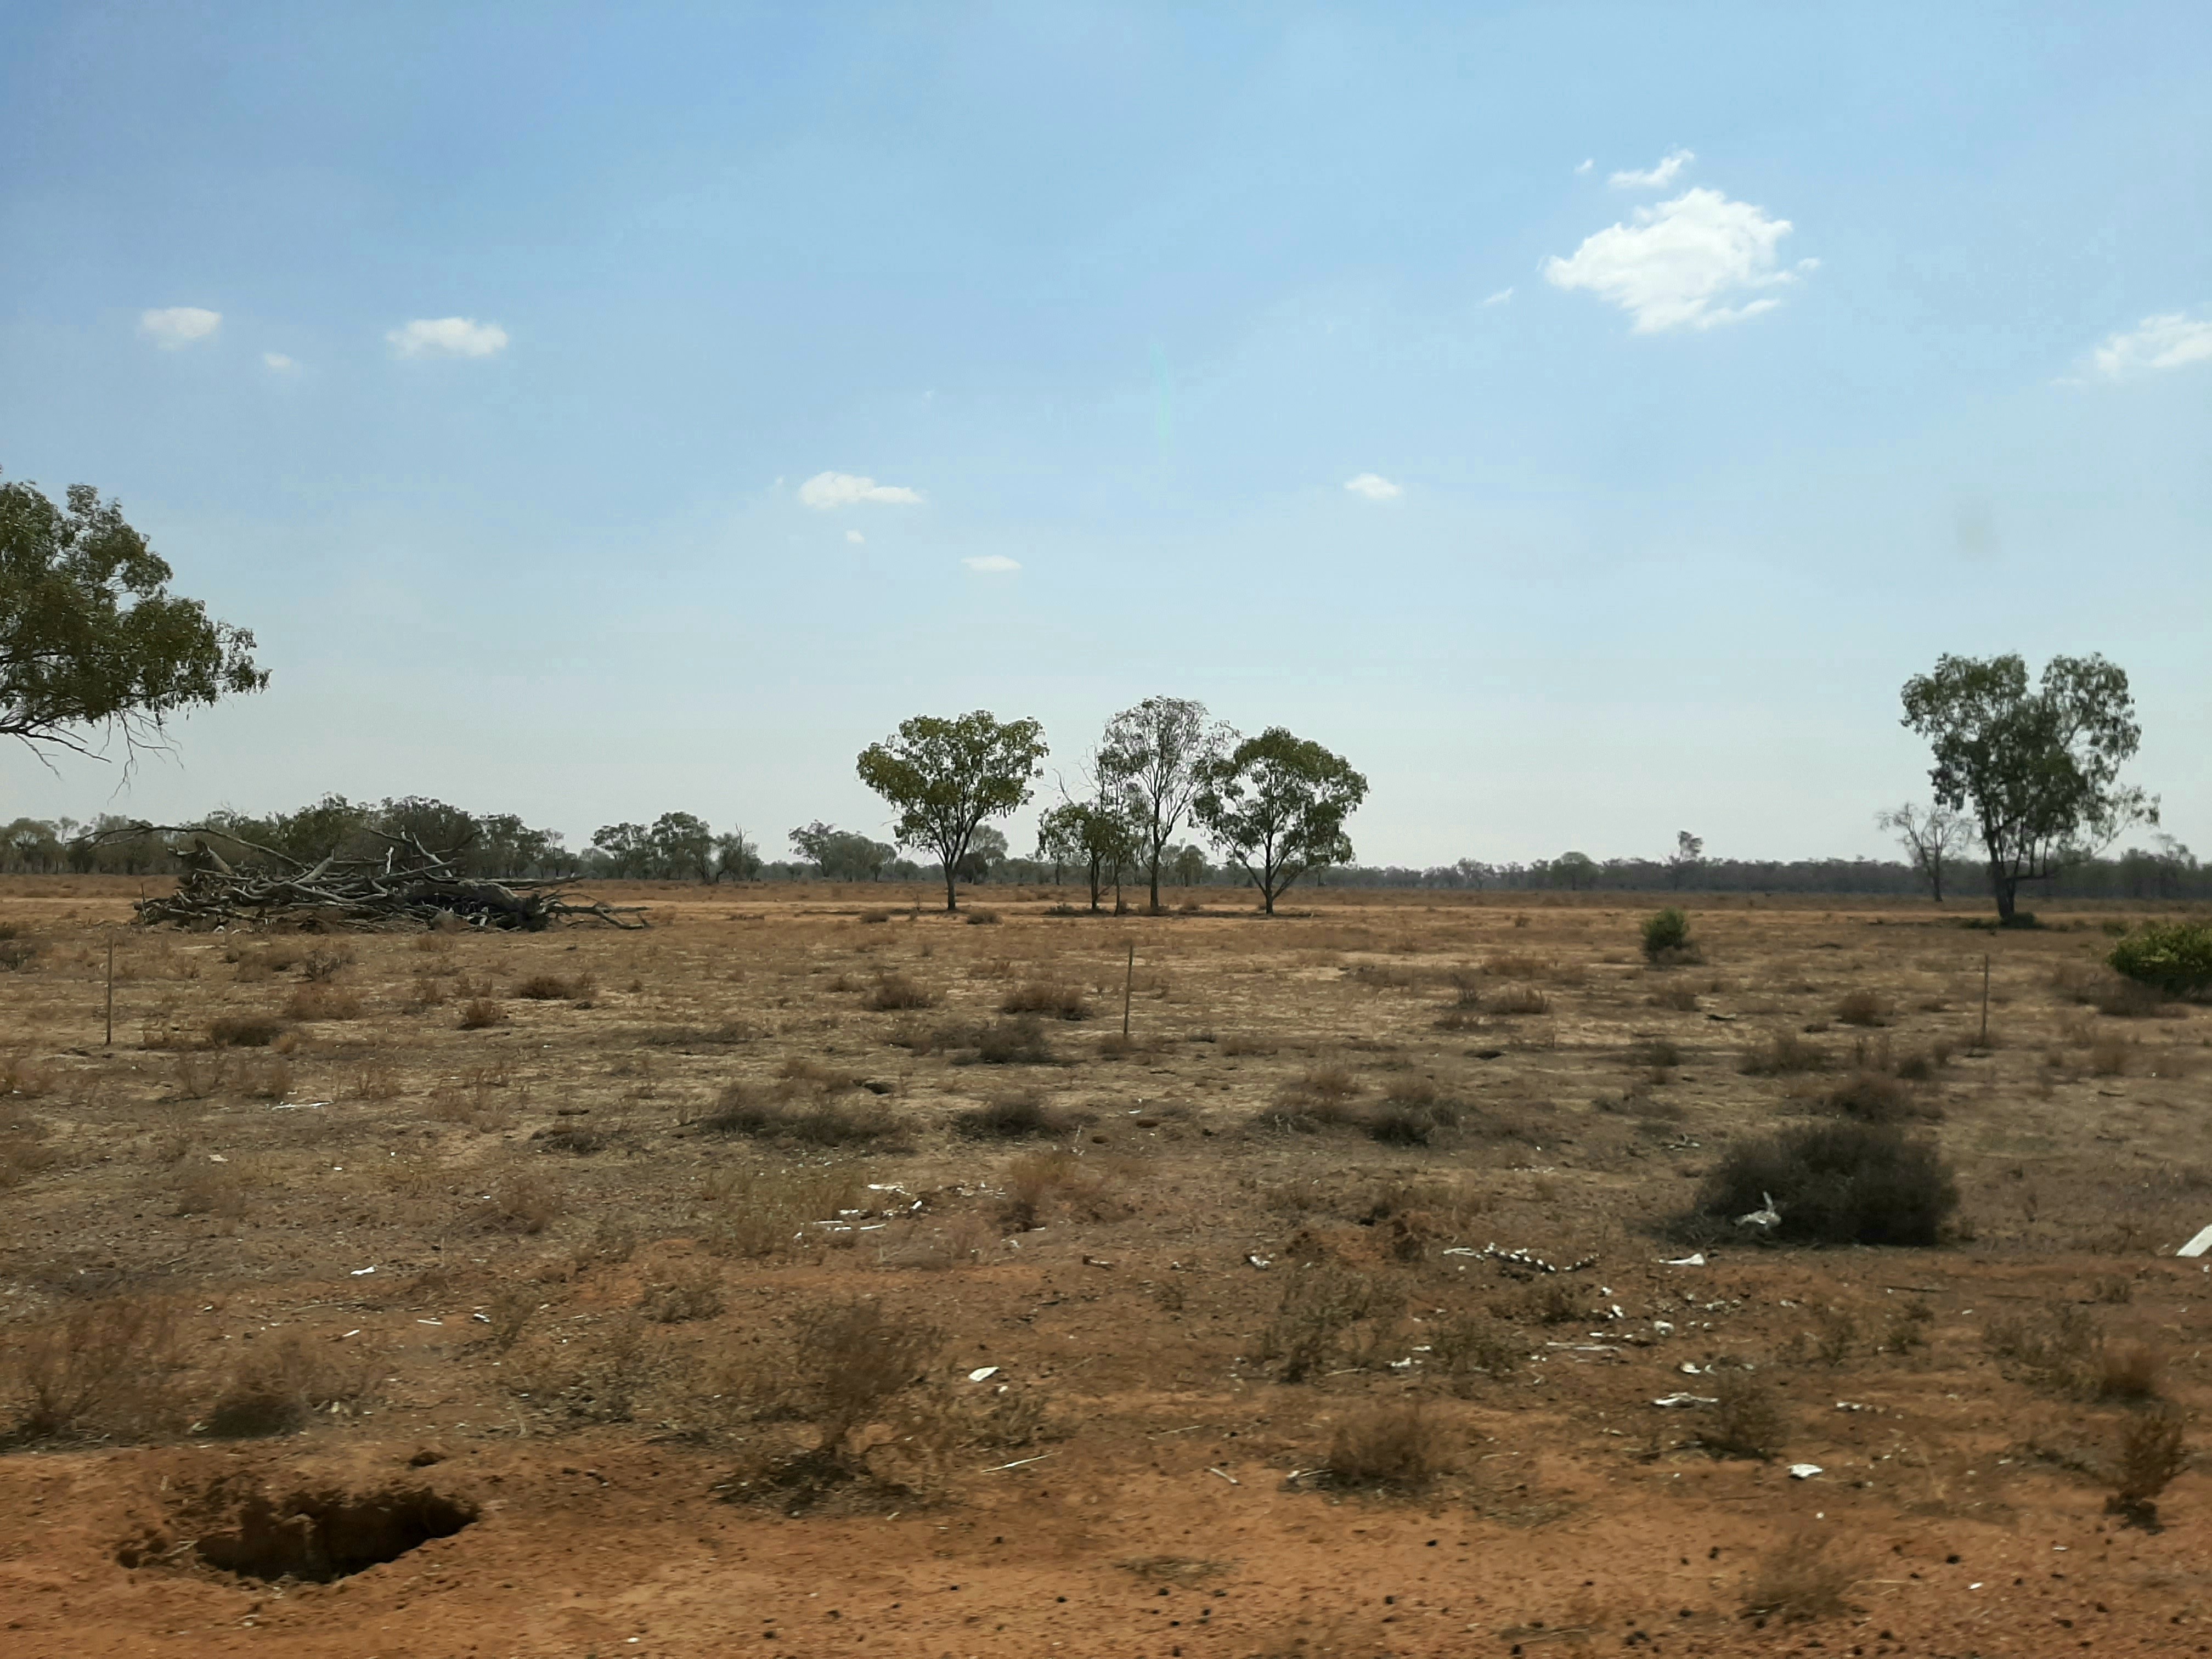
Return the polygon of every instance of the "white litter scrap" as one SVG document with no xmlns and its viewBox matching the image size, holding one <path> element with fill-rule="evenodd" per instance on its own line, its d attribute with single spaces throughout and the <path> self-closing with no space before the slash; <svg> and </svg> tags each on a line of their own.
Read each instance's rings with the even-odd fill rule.
<svg viewBox="0 0 2212 1659">
<path fill-rule="evenodd" d="M 1790 1465 L 1788 1470 L 1789 1476 L 1795 1480 L 1808 1480 L 1824 1473 L 1821 1466 L 1808 1462 L 1801 1462 Z"/>
<path fill-rule="evenodd" d="M 1264 1270 L 1272 1267 L 1272 1258 L 1266 1258 L 1255 1254 L 1248 1254 L 1246 1260 L 1254 1268 Z"/>
<path fill-rule="evenodd" d="M 1530 1267 L 1547 1274 L 1575 1272 L 1594 1266 L 1598 1259 L 1593 1255 L 1561 1266 L 1551 1263 L 1527 1249 L 1504 1250 L 1492 1242 L 1478 1252 L 1468 1252 L 1514 1265 Z M 1448 1250 L 1445 1254 L 1458 1254 Z"/>
<path fill-rule="evenodd" d="M 1668 1260 L 1662 1265 L 1690 1267 L 1700 1267 L 1707 1265 L 1705 1256 L 1700 1250 L 1685 1257 Z"/>
<path fill-rule="evenodd" d="M 280 1103 L 271 1106 L 272 1110 L 284 1111 L 322 1109 L 332 1103 L 327 1101 L 315 1101 L 313 1102 Z"/>
<path fill-rule="evenodd" d="M 1663 1408 L 1678 1408 L 1717 1405 L 1717 1398 L 1698 1396 L 1684 1393 L 1675 1393 L 1652 1401 L 1652 1406 Z"/>
<path fill-rule="evenodd" d="M 359 1270 L 351 1270 L 350 1276 L 364 1276 L 373 1274 L 378 1270 L 374 1265 Z"/>
<path fill-rule="evenodd" d="M 981 1367 L 973 1370 L 968 1374 L 968 1380 L 972 1382 L 981 1382 L 999 1374 L 1000 1368 L 995 1365 Z"/>
<path fill-rule="evenodd" d="M 1771 1194 L 1762 1192 L 1764 1207 L 1738 1217 L 1735 1221 L 1735 1225 L 1756 1227 L 1764 1231 L 1778 1227 L 1782 1218 Z"/>
<path fill-rule="evenodd" d="M 2176 1251 L 2176 1256 L 2185 1258 L 2196 1258 L 2204 1255 L 2208 1250 L 2212 1250 L 2212 1225 L 2208 1225 L 2198 1232 Z"/>
</svg>

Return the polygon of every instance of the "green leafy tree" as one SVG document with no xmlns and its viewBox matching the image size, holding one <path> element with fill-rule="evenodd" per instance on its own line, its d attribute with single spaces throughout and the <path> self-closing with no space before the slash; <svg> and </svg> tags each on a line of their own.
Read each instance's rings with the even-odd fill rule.
<svg viewBox="0 0 2212 1659">
<path fill-rule="evenodd" d="M 1010 813 L 1029 800 L 1048 750 L 1039 722 L 1027 719 L 1000 723 L 986 710 L 952 718 L 916 716 L 903 722 L 893 736 L 863 750 L 856 764 L 860 780 L 900 811 L 895 833 L 900 844 L 933 852 L 945 875 L 948 912 L 957 910 L 957 884 L 959 865 L 984 821 Z"/>
<path fill-rule="evenodd" d="M 1187 888 L 1202 883 L 1210 871 L 1204 849 L 1197 845 L 1186 843 L 1170 849 L 1164 865 L 1177 885 Z"/>
<path fill-rule="evenodd" d="M 1004 832 L 991 825 L 984 824 L 978 828 L 960 862 L 959 880 L 972 884 L 987 881 L 994 870 L 1006 863 L 1010 854 L 1010 847 Z"/>
<path fill-rule="evenodd" d="M 752 881 L 758 878 L 763 864 L 757 846 L 740 827 L 728 834 L 717 836 L 715 842 L 718 877 L 739 881 Z"/>
<path fill-rule="evenodd" d="M 1571 891 L 1580 891 L 1594 884 L 1599 871 L 1597 863 L 1586 854 L 1577 850 L 1571 850 L 1551 860 L 1547 867 L 1550 878 L 1554 884 L 1565 886 Z"/>
<path fill-rule="evenodd" d="M 878 880 L 896 857 L 896 848 L 855 832 L 843 830 L 818 820 L 788 832 L 793 847 L 826 880 Z"/>
<path fill-rule="evenodd" d="M 2125 672 L 2100 655 L 2052 658 L 2032 690 L 2025 662 L 2018 653 L 1983 659 L 1944 655 L 1930 673 L 1912 678 L 1902 687 L 1903 724 L 1929 741 L 1936 763 L 1929 774 L 1938 805 L 1972 813 L 1978 830 L 2001 923 L 2016 920 L 2018 888 L 2025 882 L 2047 879 L 2106 845 L 2135 823 L 2158 822 L 2158 803 L 2138 788 L 2118 784 L 2118 770 L 2139 747 L 2141 734 Z"/>
<path fill-rule="evenodd" d="M 1198 794 L 1205 770 L 1219 757 L 1237 735 L 1223 724 L 1211 720 L 1205 705 L 1192 700 L 1155 696 L 1110 720 L 1093 763 L 1103 788 L 1127 795 L 1139 832 L 1150 888 L 1150 908 L 1159 910 L 1160 872 L 1164 849 Z"/>
<path fill-rule="evenodd" d="M 253 635 L 210 617 L 203 604 L 167 592 L 172 569 L 125 520 L 116 501 L 101 502 L 91 486 L 71 486 L 61 507 L 29 484 L 0 482 L 0 734 L 83 754 L 92 752 L 89 736 L 102 728 L 120 732 L 129 748 L 158 744 L 169 715 L 264 688 L 269 676 L 252 659 Z"/>
<path fill-rule="evenodd" d="M 678 811 L 661 814 L 647 832 L 658 868 L 667 877 L 711 883 L 715 876 L 714 832 L 703 820 L 690 813 Z"/>
<path fill-rule="evenodd" d="M 592 836 L 592 845 L 606 862 L 609 874 L 619 878 L 636 878 L 650 874 L 655 854 L 647 826 L 625 822 L 598 829 Z"/>
<path fill-rule="evenodd" d="M 1666 859 L 1670 885 L 1678 889 L 1704 864 L 1704 839 L 1686 830 L 1678 831 L 1675 850 Z"/>
<path fill-rule="evenodd" d="M 1099 911 L 1104 886 L 1119 884 L 1121 872 L 1136 861 L 1139 848 L 1137 830 L 1120 802 L 1108 798 L 1090 801 L 1065 801 L 1041 814 L 1038 828 L 1038 857 L 1055 863 L 1079 866 L 1085 870 L 1091 912 Z"/>
<path fill-rule="evenodd" d="M 1277 898 L 1310 869 L 1350 861 L 1353 854 L 1343 822 L 1362 803 L 1368 791 L 1367 780 L 1333 751 L 1279 727 L 1271 728 L 1201 763 L 1193 815 L 1221 849 L 1247 872 L 1261 894 L 1264 911 L 1272 916 Z"/>
</svg>

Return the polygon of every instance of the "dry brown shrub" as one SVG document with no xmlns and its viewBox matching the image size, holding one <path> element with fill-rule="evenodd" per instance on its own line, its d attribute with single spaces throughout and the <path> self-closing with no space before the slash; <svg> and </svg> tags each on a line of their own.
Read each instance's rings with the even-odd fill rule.
<svg viewBox="0 0 2212 1659">
<path fill-rule="evenodd" d="M 595 977 L 588 973 L 564 975 L 546 972 L 538 972 L 526 976 L 516 983 L 510 994 L 516 999 L 541 1001 L 576 1000 L 588 998 L 595 988 Z"/>
<path fill-rule="evenodd" d="M 294 1080 L 292 1068 L 286 1060 L 280 1056 L 269 1058 L 257 1064 L 249 1064 L 242 1069 L 240 1083 L 240 1091 L 252 1098 L 281 1101 L 290 1092 Z"/>
<path fill-rule="evenodd" d="M 177 1215 L 207 1215 L 234 1221 L 243 1218 L 247 1209 L 247 1185 L 237 1166 L 228 1162 L 217 1164 L 211 1159 L 183 1164 L 173 1182 Z"/>
<path fill-rule="evenodd" d="M 27 1051 L 0 1055 L 0 1099 L 11 1097 L 25 1099 L 41 1098 L 53 1092 L 58 1077 L 53 1066 L 37 1060 Z"/>
<path fill-rule="evenodd" d="M 2128 1071 L 2131 1056 L 2131 1046 L 2118 1036 L 2100 1036 L 2091 1043 L 2088 1054 L 2090 1068 L 2094 1074 L 2102 1077 L 2115 1077 L 2123 1075 Z"/>
<path fill-rule="evenodd" d="M 1010 990 L 1000 1004 L 1000 1012 L 1012 1015 L 1036 1014 L 1066 1021 L 1079 1021 L 1091 1017 L 1091 1008 L 1079 987 L 1032 979 Z"/>
<path fill-rule="evenodd" d="M 897 1117 L 884 1102 L 871 1094 L 851 1099 L 825 1088 L 799 1086 L 788 1079 L 780 1085 L 738 1081 L 725 1087 L 710 1112 L 696 1121 L 702 1133 L 781 1140 L 819 1147 L 863 1146 L 887 1140 L 899 1132 Z"/>
<path fill-rule="evenodd" d="M 706 1242 L 719 1253 L 750 1260 L 779 1255 L 802 1247 L 817 1223 L 835 1219 L 842 1210 L 855 1207 L 866 1197 L 865 1175 L 853 1168 L 736 1169 L 716 1170 L 701 1187 Z"/>
<path fill-rule="evenodd" d="M 884 972 L 862 997 L 861 1007 L 872 1012 L 890 1012 L 926 1008 L 934 1006 L 937 1000 L 935 994 L 907 975 L 896 972 Z"/>
<path fill-rule="evenodd" d="M 173 1308 L 155 1298 L 125 1296 L 77 1304 L 58 1318 L 29 1328 L 15 1338 L 1 1376 L 16 1411 L 11 1438 L 18 1442 L 83 1437 L 133 1440 L 179 1429 L 184 1419 L 175 1385 L 183 1361 Z"/>
<path fill-rule="evenodd" d="M 711 1319 L 722 1313 L 725 1304 L 720 1274 L 709 1264 L 699 1263 L 680 1271 L 670 1279 L 647 1285 L 640 1300 L 639 1311 L 650 1322 L 666 1324 Z"/>
<path fill-rule="evenodd" d="M 1373 1405 L 1358 1408 L 1337 1425 L 1324 1466 L 1335 1482 L 1347 1486 L 1386 1487 L 1409 1492 L 1420 1490 L 1452 1468 L 1450 1436 L 1429 1407 L 1417 1401 Z"/>
<path fill-rule="evenodd" d="M 1518 1367 L 1528 1347 L 1510 1327 L 1484 1314 L 1469 1312 L 1449 1316 L 1432 1328 L 1430 1335 L 1430 1370 L 1445 1380 L 1456 1392 L 1466 1392 L 1475 1376 L 1498 1378 L 1509 1375 Z"/>
<path fill-rule="evenodd" d="M 496 1180 L 481 1209 L 484 1225 L 530 1237 L 541 1234 L 567 1211 L 567 1198 L 557 1184 L 538 1172 L 525 1169 L 507 1171 Z"/>
<path fill-rule="evenodd" d="M 2125 1525 L 2152 1531 L 2161 1530 L 2155 1500 L 2174 1478 L 2186 1469 L 2191 1460 L 2185 1440 L 2185 1420 L 2179 1411 L 2168 1407 L 2127 1414 L 2122 1422 L 2110 1475 L 2115 1492 L 2106 1505 L 2106 1512 L 2119 1516 Z"/>
<path fill-rule="evenodd" d="M 346 1347 L 326 1340 L 311 1344 L 298 1333 L 288 1332 L 272 1339 L 243 1343 L 223 1389 L 204 1420 L 207 1433 L 222 1438 L 258 1437 L 292 1432 L 304 1426 L 312 1413 L 354 1411 L 372 1396 L 377 1376 L 383 1368 L 381 1353 L 357 1344 Z"/>
<path fill-rule="evenodd" d="M 8 1189 L 52 1166 L 56 1160 L 54 1151 L 42 1143 L 43 1127 L 36 1125 L 0 1126 L 0 1190 Z"/>
<path fill-rule="evenodd" d="M 354 1097 L 368 1101 L 382 1102 L 396 1098 L 402 1091 L 397 1069 L 388 1062 L 366 1061 L 352 1074 L 347 1091 Z"/>
<path fill-rule="evenodd" d="M 298 986 L 287 1000 L 284 1009 L 285 1018 L 296 1021 L 346 1021 L 360 1018 L 365 1010 L 362 998 L 353 992 L 326 982 L 311 981 Z"/>
<path fill-rule="evenodd" d="M 1042 1095 L 1035 1090 L 1027 1090 L 994 1097 L 980 1108 L 958 1115 L 954 1121 L 954 1132 L 969 1139 L 1015 1139 L 1058 1133 L 1066 1126 L 1046 1104 Z"/>
<path fill-rule="evenodd" d="M 1385 1310 L 1382 1286 L 1370 1276 L 1335 1264 L 1324 1264 L 1297 1269 L 1285 1282 L 1279 1306 L 1259 1340 L 1258 1358 L 1277 1364 L 1279 1380 L 1292 1383 L 1308 1381 L 1345 1354 L 1346 1341 L 1358 1326 Z"/>
<path fill-rule="evenodd" d="M 1106 1174 L 1095 1160 L 1087 1160 L 1062 1148 L 1018 1157 L 1007 1165 L 1003 1182 L 1005 1196 L 1001 1212 L 1001 1225 L 1009 1232 L 1031 1231 L 1042 1224 L 1044 1215 L 1054 1204 L 1082 1209 L 1094 1205 L 1106 1185 Z"/>
<path fill-rule="evenodd" d="M 1778 1618 L 1787 1622 L 1809 1621 L 1838 1615 L 1849 1610 L 1849 1591 L 1863 1574 L 1837 1542 L 1833 1529 L 1814 1528 L 1796 1531 L 1762 1557 L 1747 1587 L 1743 1612 L 1754 1618 Z"/>
<path fill-rule="evenodd" d="M 1786 1419 L 1778 1393 L 1765 1377 L 1747 1370 L 1731 1370 L 1722 1373 L 1711 1382 L 1716 1400 L 1709 1425 L 1699 1436 L 1705 1446 L 1720 1455 L 1770 1461 L 1782 1450 L 1787 1434 Z"/>
<path fill-rule="evenodd" d="M 2152 1344 L 2135 1339 L 2104 1343 L 2096 1355 L 2096 1395 L 2102 1400 L 2138 1403 L 2156 1398 L 2160 1393 L 2167 1358 L 2163 1350 Z"/>
<path fill-rule="evenodd" d="M 859 1433 L 881 1419 L 892 1400 L 921 1382 L 943 1345 L 943 1334 L 933 1327 L 887 1312 L 875 1301 L 854 1300 L 821 1304 L 802 1311 L 794 1322 L 786 1404 L 813 1424 L 820 1432 L 819 1451 L 844 1462 L 857 1458 Z"/>
<path fill-rule="evenodd" d="M 222 1015 L 210 1021 L 208 1029 L 209 1041 L 218 1048 L 267 1047 L 286 1030 L 283 1020 L 269 1014 Z"/>
<path fill-rule="evenodd" d="M 1777 1030 L 1764 1042 L 1745 1051 L 1739 1067 L 1745 1075 L 1764 1076 L 1792 1075 L 1827 1070 L 1832 1059 L 1826 1050 L 1789 1030 Z"/>
<path fill-rule="evenodd" d="M 1534 985 L 1516 985 L 1509 988 L 1491 999 L 1487 1006 L 1492 1014 L 1506 1017 L 1523 1017 L 1546 1014 L 1551 1011 L 1551 1002 L 1547 994 Z"/>
<path fill-rule="evenodd" d="M 1875 993 L 1865 989 L 1853 989 L 1840 998 L 1835 1007 L 1835 1017 L 1841 1024 L 1860 1027 L 1875 1027 L 1886 1024 L 1889 1011 L 1887 1003 Z"/>
<path fill-rule="evenodd" d="M 459 1029 L 465 1030 L 487 1029 L 505 1023 L 508 1016 L 499 1004 L 486 997 L 470 998 L 462 1006 L 458 1022 Z"/>
</svg>

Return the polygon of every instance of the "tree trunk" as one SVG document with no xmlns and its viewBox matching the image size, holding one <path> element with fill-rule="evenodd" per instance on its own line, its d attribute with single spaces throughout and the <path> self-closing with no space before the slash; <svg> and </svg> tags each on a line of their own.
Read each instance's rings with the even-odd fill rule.
<svg viewBox="0 0 2212 1659">
<path fill-rule="evenodd" d="M 2000 926 L 2011 926 L 2015 917 L 2017 881 L 2005 872 L 2001 866 L 1993 860 L 1990 868 L 1991 877 Z"/>
<path fill-rule="evenodd" d="M 951 864 L 948 862 L 945 866 L 945 876 L 947 896 L 947 914 L 957 913 L 957 876 Z"/>
<path fill-rule="evenodd" d="M 1149 876 L 1150 912 L 1156 915 L 1159 913 L 1161 908 L 1159 896 L 1160 881 L 1160 862 L 1158 851 L 1157 848 L 1151 863 Z"/>
</svg>

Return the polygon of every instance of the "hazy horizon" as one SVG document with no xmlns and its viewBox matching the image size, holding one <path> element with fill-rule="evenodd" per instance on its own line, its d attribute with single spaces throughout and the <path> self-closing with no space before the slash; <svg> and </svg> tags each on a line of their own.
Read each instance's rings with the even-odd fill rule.
<svg viewBox="0 0 2212 1659">
<path fill-rule="evenodd" d="M 1041 719 L 1069 785 L 1108 716 L 1151 694 L 1194 696 L 1246 732 L 1279 723 L 1345 754 L 1372 785 L 1349 830 L 1363 864 L 1664 855 L 1686 828 L 1717 858 L 1893 857 L 1874 812 L 1926 793 L 1926 749 L 1899 726 L 1898 686 L 1945 653 L 2106 653 L 2130 672 L 2145 738 L 2124 778 L 2162 796 L 2168 833 L 2212 844 L 2212 12 L 2174 4 L 1968 14 L 1380 8 L 1195 15 L 1164 7 L 539 11 L 534 8 L 19 6 L 0 75 L 0 234 L 17 252 L 0 312 L 0 475 L 111 495 L 216 615 L 256 630 L 270 688 L 176 725 L 176 755 L 122 769 L 0 746 L 0 817 L 181 816 L 418 793 L 565 832 L 690 810 L 785 857 L 784 830 L 817 817 L 889 839 L 853 757 L 909 714 L 981 708 Z"/>
</svg>

